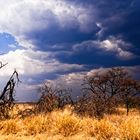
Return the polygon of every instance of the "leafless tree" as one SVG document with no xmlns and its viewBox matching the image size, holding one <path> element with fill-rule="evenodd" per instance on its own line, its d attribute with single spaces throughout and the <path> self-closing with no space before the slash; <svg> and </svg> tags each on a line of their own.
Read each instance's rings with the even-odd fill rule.
<svg viewBox="0 0 140 140">
<path fill-rule="evenodd" d="M 0 117 L 1 119 L 5 118 L 9 118 L 9 111 L 13 108 L 14 102 L 14 96 L 15 84 L 19 82 L 20 81 L 18 75 L 17 71 L 15 70 L 9 79 L 4 88 L 1 94 L 0 95 Z M 4 63 L 0 62 L 0 69 L 7 65 L 7 63 L 3 64 Z"/>
<path fill-rule="evenodd" d="M 112 111 L 114 112 L 117 106 L 120 102 L 120 98 L 121 100 L 122 96 L 125 96 L 123 103 L 127 101 L 127 106 L 128 104 L 128 96 L 130 99 L 130 94 L 132 94 L 131 97 L 135 96 L 137 94 L 136 89 L 136 82 L 132 79 L 124 68 L 113 68 L 102 74 L 97 73 L 87 77 L 84 79 L 83 88 L 84 93 L 83 96 L 81 96 L 78 102 L 78 106 L 76 106 L 80 109 L 76 109 L 82 112 L 82 111 L 86 111 L 89 115 L 93 115 L 97 117 L 101 117 L 106 113 L 111 113 Z"/>
<path fill-rule="evenodd" d="M 130 108 L 132 104 L 137 104 L 138 102 L 139 97 L 138 99 L 139 95 L 140 97 L 140 82 L 137 80 L 135 80 L 130 77 L 129 78 L 125 78 L 120 81 L 120 90 L 121 88 L 120 96 L 122 100 L 125 105 L 127 112 L 127 116 L 129 112 L 129 108 Z M 139 101 L 140 103 L 140 100 Z"/>
</svg>

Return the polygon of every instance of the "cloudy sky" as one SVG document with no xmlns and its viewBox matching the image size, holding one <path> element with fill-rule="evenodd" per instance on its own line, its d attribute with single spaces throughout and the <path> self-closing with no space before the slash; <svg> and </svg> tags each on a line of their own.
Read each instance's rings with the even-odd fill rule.
<svg viewBox="0 0 140 140">
<path fill-rule="evenodd" d="M 139 77 L 140 69 L 140 0 L 0 0 L 0 54 L 0 60 L 5 63 L 8 62 L 8 65 L 1 70 L 0 75 L 1 81 L 0 85 L 1 90 L 9 76 L 10 76 L 15 69 L 19 72 L 20 80 L 23 82 L 17 88 L 16 95 L 16 99 L 23 101 L 32 99 L 37 100 L 39 96 L 37 89 L 43 83 L 48 80 L 68 84 L 72 87 L 79 84 L 77 82 L 85 73 L 87 74 L 91 72 L 105 70 L 103 69 L 119 66 L 127 67 L 136 77 Z"/>
</svg>

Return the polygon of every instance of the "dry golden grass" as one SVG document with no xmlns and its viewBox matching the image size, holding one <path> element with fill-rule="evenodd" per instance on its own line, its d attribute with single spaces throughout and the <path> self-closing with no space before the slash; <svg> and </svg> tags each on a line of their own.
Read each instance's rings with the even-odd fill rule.
<svg viewBox="0 0 140 140">
<path fill-rule="evenodd" d="M 99 120 L 95 119 L 96 118 L 81 117 L 72 112 L 72 108 L 68 107 L 63 110 L 56 110 L 50 113 L 46 114 L 40 114 L 36 116 L 31 116 L 21 119 L 23 118 L 9 119 L 11 120 L 0 121 L 0 140 L 54 140 L 106 140 L 140 140 L 140 114 L 135 112 L 137 111 L 136 110 L 132 111 L 129 116 L 126 116 L 124 112 L 114 115 L 106 115 L 103 119 Z"/>
</svg>

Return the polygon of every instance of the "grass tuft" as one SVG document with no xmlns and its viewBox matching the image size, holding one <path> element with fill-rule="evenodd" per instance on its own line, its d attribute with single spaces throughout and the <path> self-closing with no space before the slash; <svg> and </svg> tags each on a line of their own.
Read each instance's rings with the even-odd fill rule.
<svg viewBox="0 0 140 140">
<path fill-rule="evenodd" d="M 8 120 L 0 122 L 0 130 L 1 134 L 7 134 L 5 135 L 12 134 L 18 134 L 16 133 L 20 132 L 21 128 L 20 130 L 20 125 L 19 125 L 17 120 L 9 119 L 11 120 Z"/>
</svg>

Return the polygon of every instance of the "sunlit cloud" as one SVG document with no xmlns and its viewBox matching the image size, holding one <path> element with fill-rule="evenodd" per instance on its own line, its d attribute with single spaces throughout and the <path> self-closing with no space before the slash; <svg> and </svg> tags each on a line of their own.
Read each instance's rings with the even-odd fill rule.
<svg viewBox="0 0 140 140">
<path fill-rule="evenodd" d="M 17 50 L 15 51 L 10 51 L 9 53 L 1 55 L 0 58 L 1 61 L 7 63 L 8 61 L 8 65 L 3 69 L 5 70 L 1 71 L 0 76 L 4 76 L 11 75 L 11 72 L 15 69 L 20 73 L 18 74 L 25 75 L 33 75 L 47 73 L 60 72 L 65 72 L 73 70 L 79 69 L 79 70 L 84 68 L 84 66 L 76 64 L 72 64 L 62 63 L 57 60 L 53 58 L 51 58 L 51 53 L 43 52 L 39 51 L 27 50 Z"/>
<path fill-rule="evenodd" d="M 0 10 L 0 32 L 6 32 L 14 36 L 21 46 L 28 48 L 32 48 L 37 47 L 33 45 L 34 40 L 28 35 L 32 32 L 46 30 L 54 26 L 58 26 L 61 30 L 68 29 L 72 29 L 74 28 L 84 32 L 91 32 L 93 27 L 92 25 L 93 23 L 91 19 L 95 18 L 92 16 L 93 14 L 91 9 L 84 8 L 83 6 L 77 5 L 74 4 L 67 1 L 57 0 L 59 1 L 53 0 L 41 0 L 43 1 L 37 0 L 22 0 L 24 1 L 13 0 L 12 2 L 9 0 L 2 0 L 0 3 L 2 6 Z M 91 26 L 91 28 L 90 29 L 87 27 Z"/>
</svg>

